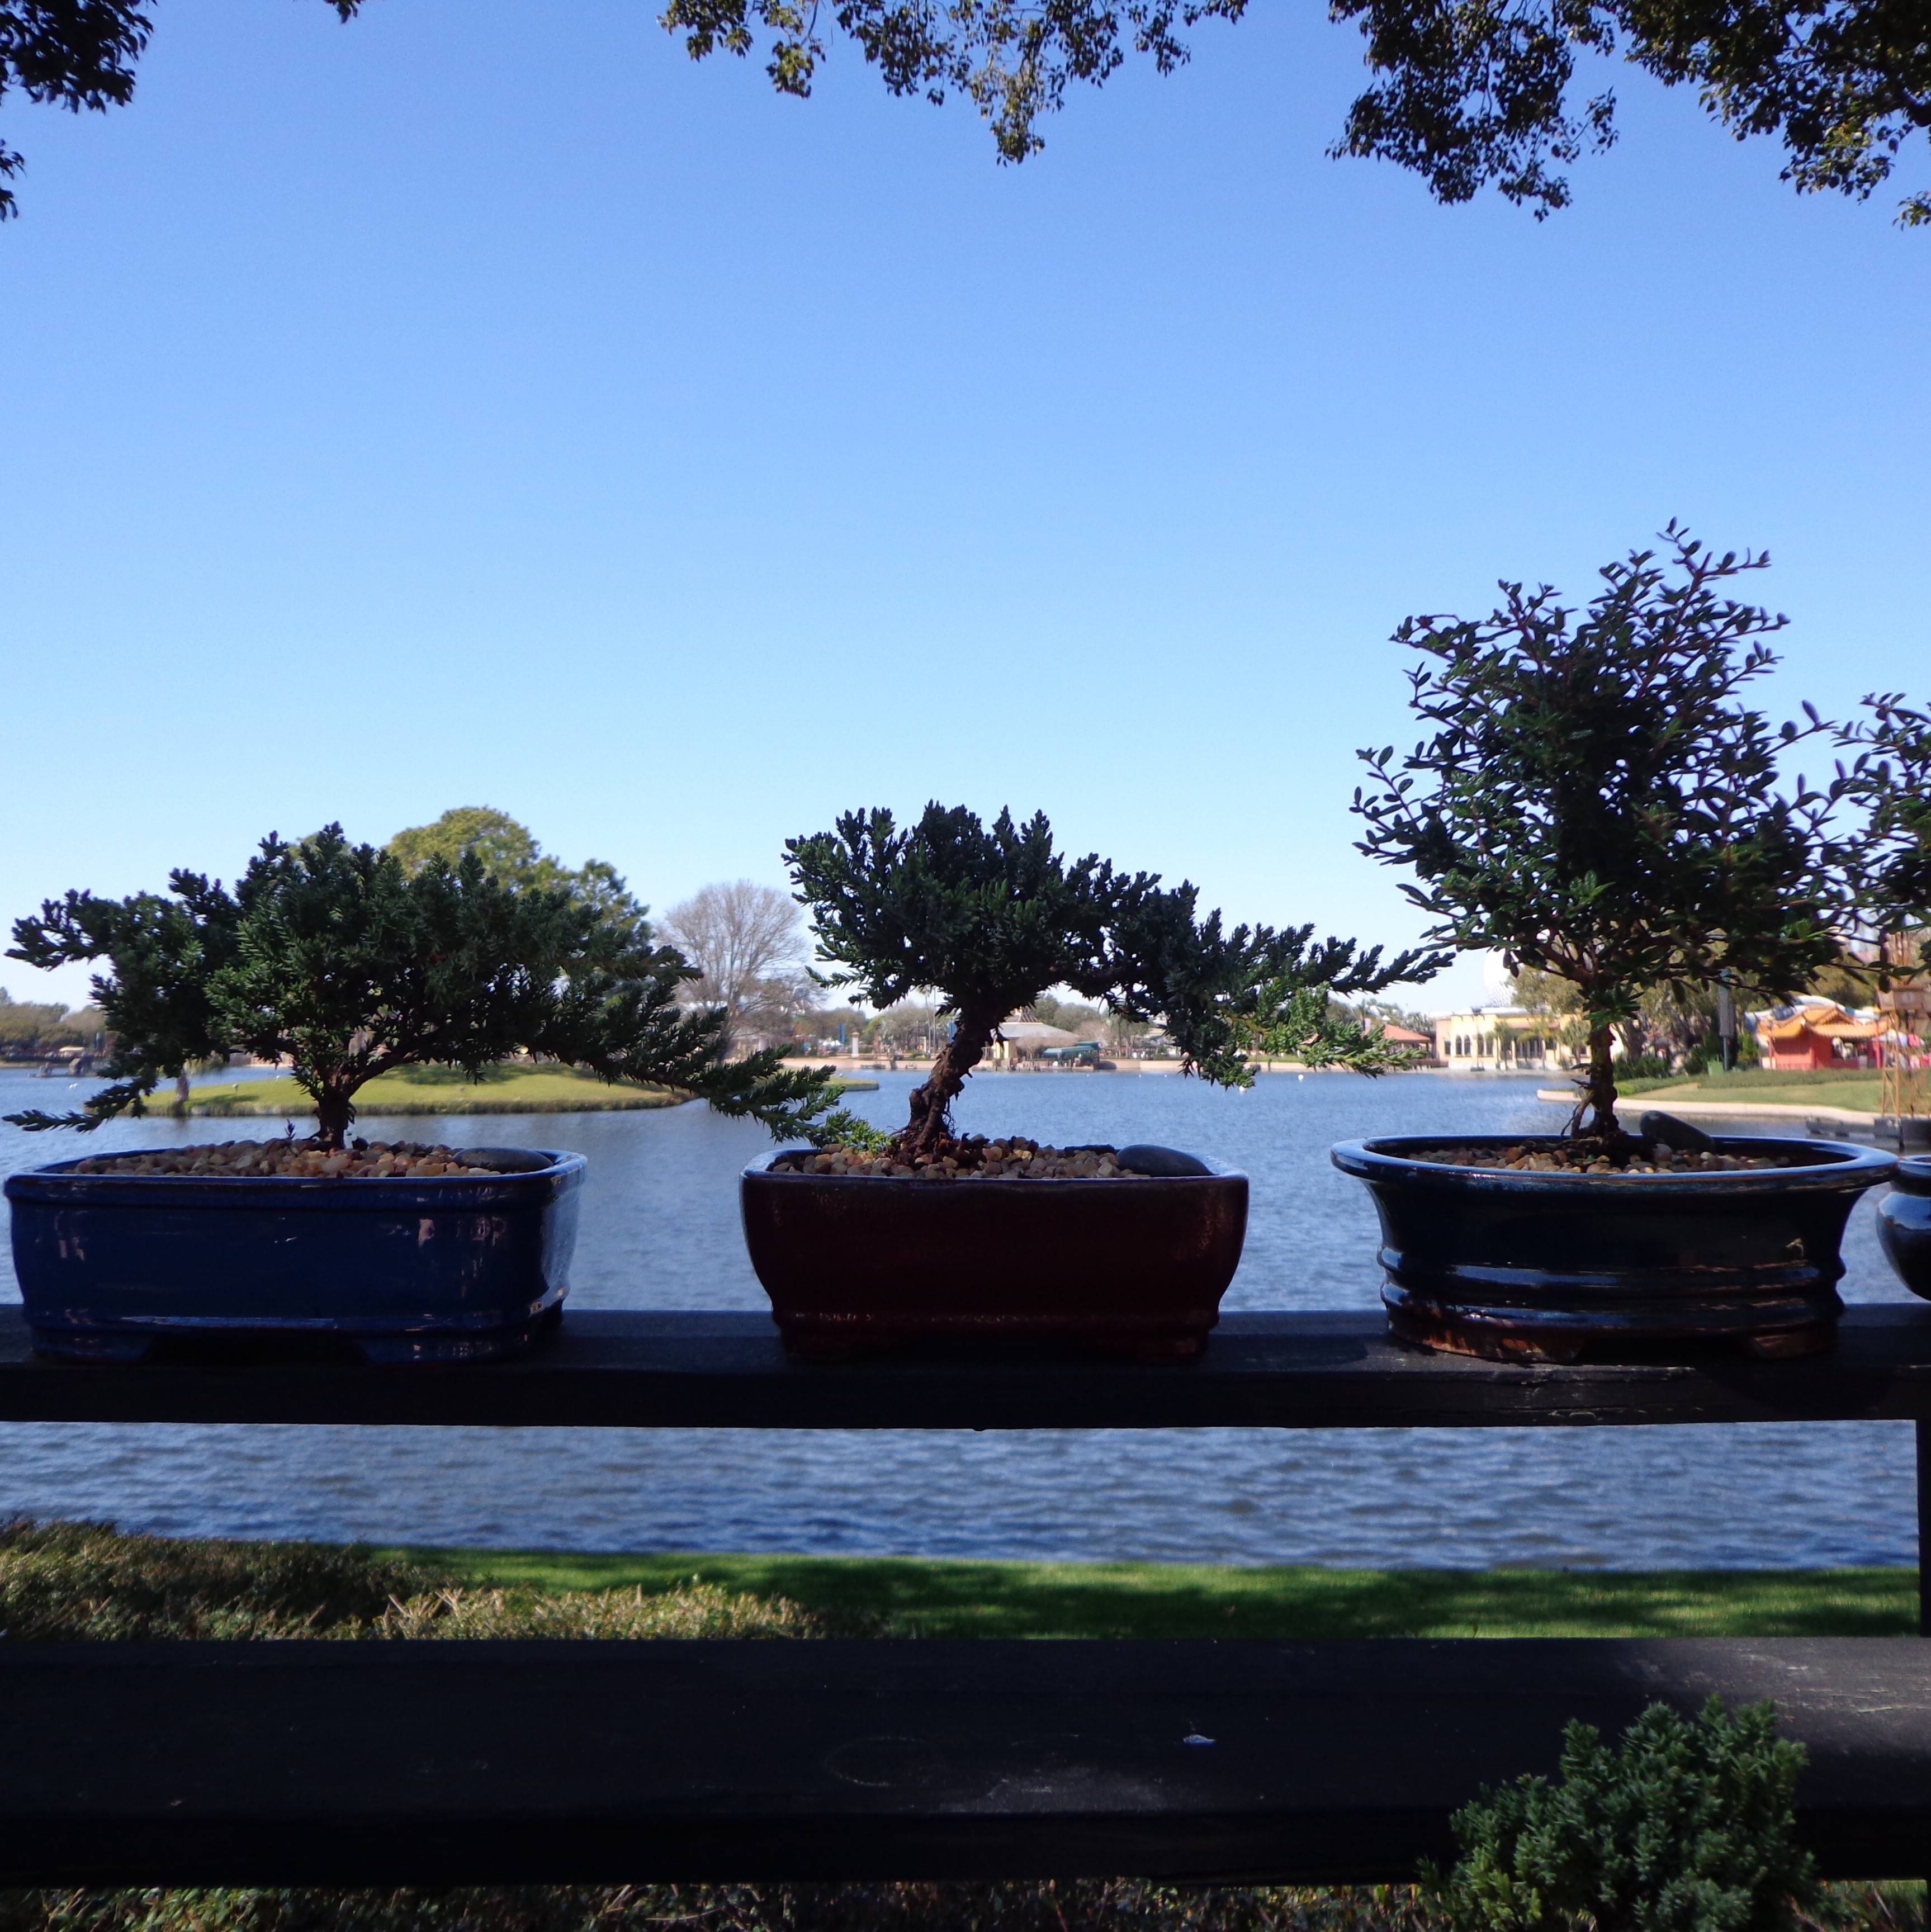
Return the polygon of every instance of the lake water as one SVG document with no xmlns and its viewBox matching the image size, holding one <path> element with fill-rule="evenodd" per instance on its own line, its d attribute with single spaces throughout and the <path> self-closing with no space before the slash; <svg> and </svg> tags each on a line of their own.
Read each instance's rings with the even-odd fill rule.
<svg viewBox="0 0 1931 1932">
<path fill-rule="evenodd" d="M 1909 1426 L 1848 1424 L 1563 1431 L 838 1432 L 0 1424 L 0 1514 L 89 1517 L 151 1532 L 598 1550 L 761 1550 L 1381 1566 L 1732 1567 L 1915 1563 L 1915 1491 Z M 957 1109 L 962 1126 L 1066 1142 L 1151 1141 L 1211 1154 L 1246 1168 L 1254 1183 L 1248 1246 L 1227 1308 L 1375 1307 L 1376 1228 L 1366 1191 L 1328 1163 L 1332 1142 L 1382 1132 L 1549 1131 L 1561 1118 L 1528 1079 L 1264 1075 L 1249 1094 L 1225 1094 L 1173 1076 L 1069 1074 L 980 1076 Z M 762 1309 L 737 1229 L 736 1173 L 768 1143 L 758 1130 L 690 1107 L 645 1113 L 364 1121 L 370 1136 L 574 1149 L 590 1161 L 571 1306 Z M 92 1138 L 98 1150 L 272 1132 L 274 1122 L 116 1122 Z M 1869 1196 L 1851 1224 L 1847 1300 L 1903 1299 L 1878 1249 Z M 70 1105 L 84 1089 L 0 1071 L 0 1111 Z M 0 1168 L 67 1156 L 72 1142 L 0 1127 Z M 882 1125 L 899 1123 L 913 1077 L 889 1075 L 853 1107 Z"/>
</svg>

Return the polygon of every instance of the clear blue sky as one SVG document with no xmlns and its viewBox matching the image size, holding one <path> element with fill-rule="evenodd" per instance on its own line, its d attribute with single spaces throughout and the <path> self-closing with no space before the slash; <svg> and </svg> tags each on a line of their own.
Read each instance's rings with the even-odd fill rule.
<svg viewBox="0 0 1931 1932">
<path fill-rule="evenodd" d="M 641 0 L 378 0 L 346 28 L 319 0 L 163 0 L 134 107 L 103 118 L 11 107 L 7 134 L 28 157 L 21 220 L 0 230 L 0 616 L 11 764 L 0 900 L 7 920 L 69 886 L 131 891 L 183 863 L 232 878 L 259 835 L 340 820 L 372 840 L 463 802 L 508 809 L 567 860 L 607 857 L 658 908 L 718 877 L 782 880 L 779 843 L 859 804 L 1045 807 L 1070 847 L 1195 880 L 1231 914 L 1402 941 L 1416 929 L 1390 879 L 1351 850 L 1354 748 L 1410 737 L 1393 627 L 1410 610 L 1486 610 L 1504 574 L 1589 591 L 1593 569 L 1678 515 L 1717 543 L 1771 548 L 1763 596 L 1794 618 L 1774 703 L 1846 706 L 1873 686 L 1931 688 L 1931 234 L 1893 230 L 1889 203 L 1798 199 L 1777 181 L 1774 148 L 1729 142 L 1695 107 L 1623 75 L 1624 144 L 1576 171 L 1579 206 L 1541 225 L 1497 200 L 1446 211 L 1392 168 L 1323 158 L 1360 77 L 1357 40 L 1309 4 L 1201 32 L 1191 68 L 1081 92 L 1023 169 L 1001 169 L 970 109 L 894 101 L 844 49 L 809 104 L 775 99 L 756 64 L 691 64 Z M 16 997 L 83 992 L 4 963 Z M 1418 1001 L 1481 996 L 1474 962 Z"/>
</svg>

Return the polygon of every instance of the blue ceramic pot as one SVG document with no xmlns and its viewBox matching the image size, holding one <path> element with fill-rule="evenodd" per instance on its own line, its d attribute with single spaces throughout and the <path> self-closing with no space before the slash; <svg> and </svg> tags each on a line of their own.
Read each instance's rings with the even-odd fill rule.
<svg viewBox="0 0 1931 1932">
<path fill-rule="evenodd" d="M 1890 1154 L 1844 1143 L 1738 1137 L 1717 1138 L 1725 1153 L 1798 1155 L 1801 1165 L 1717 1172 L 1590 1174 L 1452 1166 L 1414 1157 L 1449 1139 L 1472 1148 L 1518 1146 L 1543 1137 L 1434 1136 L 1344 1143 L 1332 1150 L 1334 1163 L 1368 1184 L 1382 1222 L 1383 1298 L 1395 1334 L 1426 1346 L 1503 1360 L 1612 1359 L 1696 1342 L 1732 1342 L 1763 1357 L 1804 1354 L 1831 1346 L 1842 1304 L 1837 1293 L 1843 1228 L 1859 1195 L 1891 1175 Z"/>
<path fill-rule="evenodd" d="M 1931 1156 L 1913 1156 L 1900 1160 L 1893 1178 L 1893 1191 L 1878 1204 L 1880 1240 L 1900 1278 L 1914 1294 L 1931 1300 Z"/>
<path fill-rule="evenodd" d="M 559 1316 L 575 1238 L 583 1156 L 537 1150 L 465 1149 L 465 1160 L 495 1170 L 489 1175 L 358 1179 L 76 1174 L 67 1161 L 8 1178 L 13 1259 L 28 1325 L 41 1352 L 73 1359 L 137 1360 L 159 1341 L 212 1336 L 338 1338 L 373 1362 L 450 1362 L 493 1360 L 520 1352 Z"/>
</svg>

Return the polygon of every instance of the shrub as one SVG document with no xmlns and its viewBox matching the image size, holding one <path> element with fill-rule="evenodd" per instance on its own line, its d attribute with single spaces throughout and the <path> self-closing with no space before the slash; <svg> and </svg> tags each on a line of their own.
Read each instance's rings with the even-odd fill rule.
<svg viewBox="0 0 1931 1932">
<path fill-rule="evenodd" d="M 1618 1749 L 1604 1745 L 1595 1729 L 1578 1721 L 1567 1727 L 1558 1783 L 1528 1777 L 1465 1806 L 1453 1822 L 1463 1855 L 1448 1876 L 1429 1871 L 1423 1888 L 1444 1912 L 1453 1932 L 1785 1932 L 1823 1898 L 1810 1856 L 1796 1846 L 1792 1796 L 1805 1756 L 1800 1746 L 1776 1738 L 1774 1707 L 1767 1701 L 1729 1715 L 1715 1696 L 1693 1720 L 1656 1703 L 1640 1715 Z"/>
</svg>

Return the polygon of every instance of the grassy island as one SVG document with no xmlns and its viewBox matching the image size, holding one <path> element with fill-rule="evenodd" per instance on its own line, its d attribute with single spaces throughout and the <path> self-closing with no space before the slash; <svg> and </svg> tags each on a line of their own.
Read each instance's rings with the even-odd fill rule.
<svg viewBox="0 0 1931 1932">
<path fill-rule="evenodd" d="M 458 1069 L 421 1065 L 400 1069 L 368 1082 L 355 1096 L 358 1114 L 370 1117 L 569 1113 L 646 1109 L 682 1106 L 691 1096 L 666 1088 L 639 1084 L 609 1084 L 593 1074 L 565 1066 L 505 1064 L 490 1068 L 474 1082 Z M 291 1077 L 262 1081 L 238 1081 L 193 1088 L 185 1111 L 195 1116 L 298 1118 L 313 1108 Z M 831 1083 L 838 1090 L 874 1088 L 876 1082 L 842 1081 Z M 157 1097 L 149 1106 L 153 1114 L 172 1113 L 174 1106 Z"/>
</svg>

